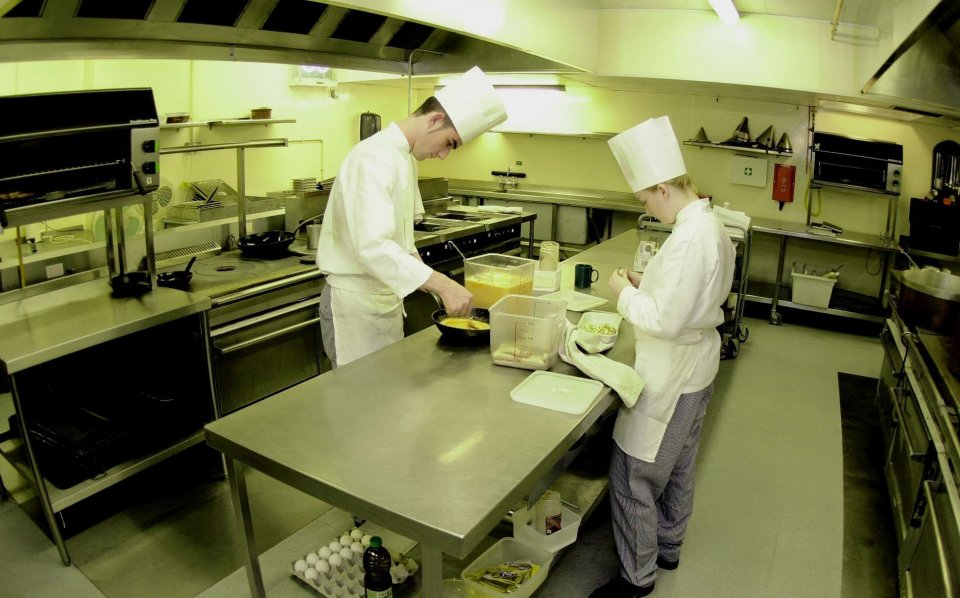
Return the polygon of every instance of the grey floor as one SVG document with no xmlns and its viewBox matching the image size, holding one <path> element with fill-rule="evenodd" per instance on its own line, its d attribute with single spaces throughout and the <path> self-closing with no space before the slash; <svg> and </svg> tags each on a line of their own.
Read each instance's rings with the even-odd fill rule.
<svg viewBox="0 0 960 598">
<path fill-rule="evenodd" d="M 707 418 L 699 457 L 695 508 L 678 570 L 659 574 L 655 596 L 791 596 L 891 596 L 889 554 L 865 542 L 845 541 L 845 476 L 849 503 L 853 488 L 875 499 L 877 492 L 853 483 L 846 474 L 837 373 L 877 377 L 882 358 L 877 339 L 793 325 L 771 326 L 764 320 L 747 319 L 751 335 L 736 360 L 723 362 Z M 173 465 L 117 496 L 130 506 L 74 533 L 67 541 L 75 566 L 63 567 L 52 543 L 14 500 L 0 501 L 0 596 L 215 597 L 244 596 L 247 592 L 226 484 L 201 468 L 190 477 L 177 476 L 182 469 Z M 350 525 L 349 515 L 253 472 L 247 478 L 266 585 L 270 596 L 318 596 L 287 574 L 289 562 Z M 561 556 L 537 597 L 583 597 L 618 571 L 606 507 L 602 505 L 583 526 L 578 542 Z M 27 484 L 0 458 L 0 476 L 21 502 L 31 493 Z M 462 564 L 449 562 L 444 569 L 453 576 Z M 859 517 L 855 523 L 862 527 L 877 519 Z"/>
</svg>

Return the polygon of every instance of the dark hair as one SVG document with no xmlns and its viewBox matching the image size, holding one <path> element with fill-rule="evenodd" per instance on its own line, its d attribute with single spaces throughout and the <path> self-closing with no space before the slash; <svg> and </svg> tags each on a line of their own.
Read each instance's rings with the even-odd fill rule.
<svg viewBox="0 0 960 598">
<path fill-rule="evenodd" d="M 420 105 L 413 114 L 416 116 L 422 116 L 432 112 L 438 112 L 444 114 L 444 128 L 454 126 L 446 111 L 435 96 L 430 96 Z"/>
</svg>

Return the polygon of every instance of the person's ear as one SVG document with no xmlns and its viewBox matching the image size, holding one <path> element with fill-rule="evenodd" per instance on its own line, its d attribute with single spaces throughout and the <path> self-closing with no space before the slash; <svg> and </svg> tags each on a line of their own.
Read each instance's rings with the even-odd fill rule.
<svg viewBox="0 0 960 598">
<path fill-rule="evenodd" d="M 664 184 L 657 184 L 657 191 L 664 200 L 669 199 L 670 190 L 668 186 Z"/>
<path fill-rule="evenodd" d="M 443 127 L 445 116 L 442 112 L 431 112 L 428 117 L 429 129 L 432 131 L 438 130 Z"/>
</svg>

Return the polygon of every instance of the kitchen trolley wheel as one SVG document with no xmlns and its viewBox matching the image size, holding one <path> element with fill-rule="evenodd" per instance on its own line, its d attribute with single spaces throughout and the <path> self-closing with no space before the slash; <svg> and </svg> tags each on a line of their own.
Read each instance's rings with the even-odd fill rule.
<svg viewBox="0 0 960 598">
<path fill-rule="evenodd" d="M 731 337 L 724 342 L 721 346 L 721 353 L 720 360 L 726 360 L 737 358 L 739 351 L 739 341 L 735 338 Z"/>
<path fill-rule="evenodd" d="M 775 325 L 780 325 L 782 322 L 782 315 L 778 312 L 774 311 L 769 315 L 769 320 L 770 324 Z"/>
<path fill-rule="evenodd" d="M 740 325 L 738 331 L 737 339 L 741 342 L 746 342 L 750 334 L 749 330 L 746 326 Z"/>
</svg>

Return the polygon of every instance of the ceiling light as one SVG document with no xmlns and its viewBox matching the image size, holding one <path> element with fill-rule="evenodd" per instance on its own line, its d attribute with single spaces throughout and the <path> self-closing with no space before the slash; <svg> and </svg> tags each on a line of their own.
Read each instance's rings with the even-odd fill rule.
<svg viewBox="0 0 960 598">
<path fill-rule="evenodd" d="M 498 90 L 545 90 L 565 92 L 565 85 L 559 84 L 494 84 L 493 87 Z"/>
<path fill-rule="evenodd" d="M 710 4 L 723 23 L 727 25 L 735 25 L 739 19 L 739 14 L 732 1 L 733 0 L 708 0 Z"/>
</svg>

